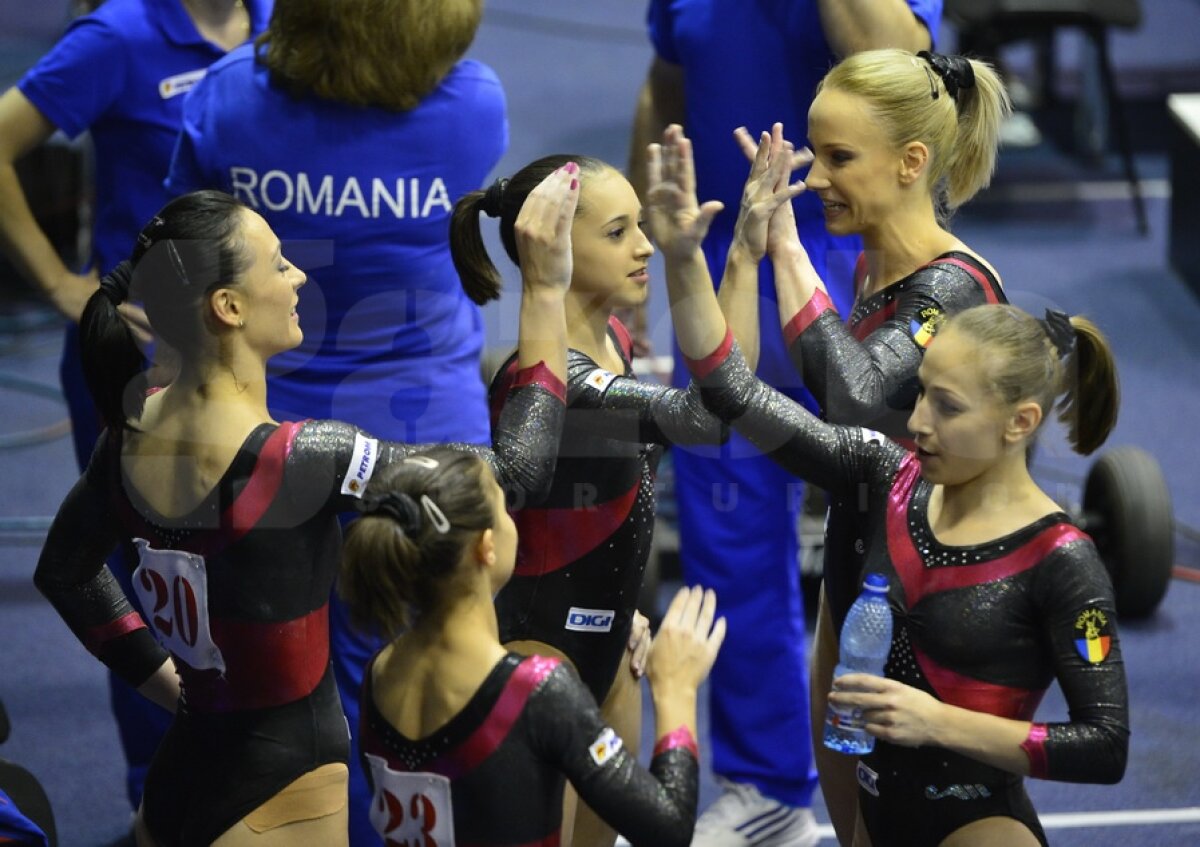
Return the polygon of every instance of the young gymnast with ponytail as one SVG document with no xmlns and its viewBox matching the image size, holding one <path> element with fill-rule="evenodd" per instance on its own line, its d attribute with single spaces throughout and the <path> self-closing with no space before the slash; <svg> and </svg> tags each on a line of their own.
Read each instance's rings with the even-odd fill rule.
<svg viewBox="0 0 1200 847">
<path fill-rule="evenodd" d="M 646 672 L 653 689 L 658 738 L 648 773 L 601 714 L 594 698 L 569 664 L 558 659 L 512 652 L 503 647 L 493 598 L 513 573 L 518 543 L 516 527 L 490 469 L 473 456 L 438 449 L 409 457 L 380 474 L 368 489 L 346 543 L 338 588 L 356 619 L 393 639 L 373 660 L 365 673 L 362 713 L 363 764 L 373 789 L 372 822 L 387 843 L 421 832 L 429 838 L 421 843 L 490 845 L 559 844 L 564 778 L 570 780 L 586 803 L 634 844 L 686 847 L 690 842 L 698 792 L 698 765 L 695 741 L 696 691 L 711 666 L 724 634 L 724 620 L 715 620 L 715 595 L 696 589 L 681 589 L 669 609 L 649 653 Z"/>
<path fill-rule="evenodd" d="M 824 423 L 750 373 L 714 296 L 701 258 L 665 254 L 674 330 L 707 407 L 794 474 L 862 506 L 862 551 L 857 558 L 833 563 L 854 568 L 853 582 L 869 571 L 886 574 L 896 628 L 885 676 L 847 675 L 838 679 L 828 701 L 845 710 L 859 710 L 878 744 L 858 765 L 860 822 L 845 843 L 887 845 L 1045 845 L 1045 837 L 1023 785 L 1023 776 L 1105 784 L 1122 778 L 1128 750 L 1128 695 L 1117 635 L 1113 588 L 1093 543 L 1030 476 L 1026 456 L 1045 419 L 1057 410 L 1077 451 L 1088 453 L 1100 447 L 1115 423 L 1118 405 L 1117 375 L 1110 348 L 1092 323 L 1052 311 L 1041 321 L 1005 304 L 978 305 L 948 318 L 919 364 L 915 405 L 908 422 L 916 448 L 912 453 L 873 429 Z M 656 234 L 677 218 L 671 186 L 688 185 L 691 167 L 685 144 L 651 150 L 649 215 Z M 1058 681 L 1071 715 L 1062 723 L 1036 723 L 1033 713 L 1050 682 Z"/>
<path fill-rule="evenodd" d="M 728 433 L 702 406 L 695 392 L 639 382 L 633 374 L 631 337 L 612 311 L 645 302 L 649 283 L 648 263 L 654 249 L 641 228 L 641 205 L 628 180 L 609 164 L 587 156 L 542 157 L 484 191 L 468 193 L 456 204 L 451 231 L 451 252 L 468 295 L 479 304 L 499 296 L 501 278 L 485 249 L 480 230 L 481 214 L 498 218 L 500 236 L 509 257 L 524 270 L 526 260 L 516 248 L 512 226 L 528 192 L 548 174 L 568 160 L 580 163 L 580 196 L 569 238 L 573 265 L 566 307 L 568 346 L 567 415 L 553 484 L 545 501 L 514 512 L 520 538 L 514 575 L 496 598 L 501 641 L 515 651 L 567 658 L 600 705 L 605 718 L 636 752 L 642 715 L 636 608 L 654 528 L 654 475 L 664 447 L 669 444 L 717 443 Z M 574 812 L 574 799 L 568 796 L 563 840 L 581 847 L 612 847 L 617 833 L 585 806 Z M 490 392 L 494 415 L 514 385 L 514 360 L 508 360 L 494 377 Z"/>
</svg>

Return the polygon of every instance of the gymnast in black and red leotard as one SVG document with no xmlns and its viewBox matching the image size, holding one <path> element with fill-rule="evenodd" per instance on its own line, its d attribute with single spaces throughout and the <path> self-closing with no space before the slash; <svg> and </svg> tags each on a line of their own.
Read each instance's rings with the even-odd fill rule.
<svg viewBox="0 0 1200 847">
<path fill-rule="evenodd" d="M 66 498 L 51 528 L 34 579 L 89 651 L 176 716 L 151 765 L 137 825 L 139 843 L 183 845 L 246 844 L 281 827 L 299 843 L 345 844 L 348 737 L 329 663 L 328 601 L 341 551 L 338 513 L 353 509 L 373 476 L 416 450 L 413 446 L 378 441 L 351 425 L 330 421 L 277 424 L 266 411 L 265 359 L 300 340 L 295 308 L 306 276 L 283 259 L 278 241 L 262 218 L 221 192 L 196 192 L 170 202 L 143 231 L 129 267 L 107 277 L 85 311 L 82 327 L 90 386 L 108 425 L 86 472 Z M 564 412 L 565 333 L 561 296 L 569 275 L 555 272 L 553 249 L 538 255 L 548 261 L 525 281 L 535 296 L 522 306 L 521 353 L 524 367 L 496 429 L 495 449 L 461 446 L 475 461 L 488 462 L 514 496 L 538 497 L 549 485 Z M 155 332 L 179 353 L 179 371 L 166 389 L 145 393 L 141 357 L 115 307 L 131 295 L 143 301 Z M 562 229 L 575 205 L 569 174 L 560 173 L 535 195 L 524 227 Z M 149 618 L 138 616 L 103 562 L 118 542 L 136 546 L 134 581 Z"/>
<path fill-rule="evenodd" d="M 385 842 L 425 834 L 429 843 L 558 847 L 565 777 L 593 810 L 634 844 L 659 847 L 690 844 L 698 791 L 698 761 L 694 738 L 696 688 L 708 672 L 724 634 L 723 620 L 714 622 L 715 598 L 711 592 L 683 588 L 671 605 L 648 655 L 647 674 L 653 687 L 658 739 L 648 773 L 602 716 L 596 702 L 570 665 L 555 657 L 517 655 L 501 645 L 493 596 L 513 572 L 519 537 L 499 487 L 484 466 L 471 456 L 440 450 L 409 457 L 373 481 L 361 506 L 365 514 L 349 531 L 339 588 L 355 618 L 385 633 L 401 633 L 372 660 L 365 675 L 363 703 L 363 764 L 374 792 L 372 820 Z"/>
<path fill-rule="evenodd" d="M 727 435 L 723 426 L 704 409 L 695 392 L 639 382 L 633 373 L 630 335 L 612 314 L 615 308 L 643 303 L 648 292 L 648 261 L 654 250 L 641 227 L 641 206 L 628 180 L 608 164 L 591 157 L 572 157 L 581 163 L 580 203 L 571 231 L 572 283 L 567 295 L 568 343 L 567 415 L 554 481 L 545 501 L 515 511 L 520 540 L 515 574 L 496 598 L 501 640 L 516 652 L 552 655 L 569 660 L 600 705 L 606 720 L 636 748 L 641 716 L 641 689 L 627 654 L 655 522 L 654 477 L 663 448 L 670 444 L 718 443 Z M 500 235 L 511 259 L 526 264 L 511 238 L 512 220 L 530 188 L 570 157 L 548 155 L 487 190 L 466 195 L 457 204 L 450 246 L 468 295 L 481 304 L 497 294 L 497 273 L 484 249 L 480 233 L 480 212 L 499 218 Z M 616 835 L 583 807 L 572 835 L 577 845 L 612 845 Z M 513 360 L 501 367 L 490 390 L 494 416 L 513 384 Z"/>
<path fill-rule="evenodd" d="M 885 678 L 851 674 L 839 679 L 830 698 L 838 707 L 863 710 L 867 729 L 881 740 L 859 768 L 860 806 L 873 845 L 952 844 L 990 837 L 1012 844 L 1046 843 L 1021 783 L 1021 776 L 1112 783 L 1123 775 L 1128 745 L 1128 703 L 1110 580 L 1093 544 L 1034 482 L 1026 466 L 1026 449 L 1066 388 L 1087 385 L 1058 407 L 1076 449 L 1088 453 L 1102 444 L 1117 418 L 1116 370 L 1108 345 L 1091 322 L 1052 312 L 1041 322 L 1008 305 L 978 305 L 949 319 L 920 365 L 917 402 L 909 422 L 917 450 L 912 454 L 871 429 L 826 424 L 757 379 L 747 370 L 705 277 L 689 272 L 667 274 L 676 333 L 708 408 L 805 481 L 859 500 L 867 516 L 862 567 L 888 574 L 896 632 Z M 1034 723 L 1034 709 L 1051 680 L 1057 680 L 1069 703 L 1071 719 L 1062 723 Z"/>
</svg>

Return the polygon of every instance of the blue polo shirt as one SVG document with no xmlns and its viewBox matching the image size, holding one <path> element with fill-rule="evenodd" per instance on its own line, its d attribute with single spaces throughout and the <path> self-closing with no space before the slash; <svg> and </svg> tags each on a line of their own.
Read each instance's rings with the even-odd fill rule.
<svg viewBox="0 0 1200 847">
<path fill-rule="evenodd" d="M 226 51 L 201 37 L 180 0 L 108 0 L 93 13 L 75 20 L 55 46 L 17 83 L 20 90 L 46 118 L 71 138 L 90 130 L 95 149 L 94 257 L 102 273 L 130 254 L 136 234 L 169 198 L 162 185 L 182 117 L 183 96 Z M 265 29 L 272 7 L 272 0 L 245 0 L 253 36 Z"/>
<path fill-rule="evenodd" d="M 464 294 L 449 253 L 449 224 L 454 201 L 481 186 L 508 146 L 505 97 L 493 70 L 476 61 L 459 61 L 437 88 L 409 112 L 352 106 L 310 96 L 296 98 L 275 85 L 248 44 L 214 65 L 185 100 L 183 128 L 166 183 L 173 194 L 206 187 L 224 189 L 264 216 L 285 245 L 286 256 L 310 276 L 297 307 L 305 337 L 302 347 L 271 359 L 269 395 L 273 412 L 286 418 L 329 417 L 355 422 L 382 437 L 405 441 L 490 440 L 480 359 L 484 335 L 480 311 Z"/>
</svg>

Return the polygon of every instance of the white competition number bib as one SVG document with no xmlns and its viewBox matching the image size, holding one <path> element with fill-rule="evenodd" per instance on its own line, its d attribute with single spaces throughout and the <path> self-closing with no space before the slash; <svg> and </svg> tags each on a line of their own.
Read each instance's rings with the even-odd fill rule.
<svg viewBox="0 0 1200 847">
<path fill-rule="evenodd" d="M 166 649 L 193 668 L 200 670 L 215 669 L 223 673 L 226 666 L 221 652 L 212 639 L 209 622 L 206 569 L 204 557 L 182 551 L 153 549 L 145 539 L 134 539 L 138 549 L 139 563 L 133 574 L 133 584 L 149 626 Z"/>
<path fill-rule="evenodd" d="M 374 790 L 370 812 L 371 823 L 389 847 L 455 847 L 450 782 L 446 777 L 426 772 L 398 772 L 388 768 L 385 759 L 366 753 L 371 772 Z"/>
</svg>

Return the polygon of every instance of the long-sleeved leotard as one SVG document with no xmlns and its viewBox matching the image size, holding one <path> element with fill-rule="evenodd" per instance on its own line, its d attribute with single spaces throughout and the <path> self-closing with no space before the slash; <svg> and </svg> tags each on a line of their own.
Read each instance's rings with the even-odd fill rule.
<svg viewBox="0 0 1200 847">
<path fill-rule="evenodd" d="M 337 515 L 351 509 L 374 472 L 419 450 L 423 446 L 379 442 L 349 424 L 324 421 L 260 426 L 250 434 L 216 487 L 198 506 L 178 518 L 160 515 L 123 480 L 120 464 L 122 433 L 111 432 L 99 442 L 87 471 L 67 497 L 52 526 L 35 575 L 36 583 L 87 648 L 135 687 L 141 685 L 171 654 L 183 688 L 176 718 L 153 763 L 145 791 L 145 813 L 152 832 L 165 844 L 207 844 L 302 774 L 329 762 L 346 762 L 349 755 L 346 727 L 329 667 L 327 603 L 339 563 L 341 535 Z M 494 449 L 455 444 L 488 460 L 502 483 L 519 493 L 543 494 L 549 483 L 564 412 L 561 383 L 539 367 L 522 373 L 522 388 L 509 397 Z M 150 620 L 136 614 L 103 561 L 119 541 L 136 539 L 140 562 L 133 579 Z"/>
<path fill-rule="evenodd" d="M 564 779 L 568 779 L 585 802 L 635 845 L 662 847 L 690 844 L 697 800 L 698 770 L 695 743 L 687 729 L 665 735 L 655 748 L 649 771 L 643 770 L 602 718 L 595 701 L 570 667 L 553 658 L 509 654 L 498 663 L 463 710 L 437 731 L 417 741 L 404 737 L 381 716 L 371 693 L 371 673 L 365 675 L 363 703 L 363 759 L 373 789 L 372 820 L 385 840 L 424 832 L 440 843 L 450 831 L 459 847 L 558 846 Z"/>
<path fill-rule="evenodd" d="M 942 255 L 908 276 L 857 302 L 845 325 L 821 291 L 783 328 L 789 355 L 830 422 L 867 425 L 899 440 L 907 436 L 907 421 L 915 400 L 916 375 L 925 351 L 945 317 L 983 303 L 1008 302 L 992 271 L 970 254 L 954 251 Z M 823 554 L 825 595 L 837 632 L 858 592 L 855 581 L 860 569 L 864 518 L 855 501 L 831 497 Z M 864 256 L 860 256 L 855 288 L 860 289 L 866 269 Z"/>
<path fill-rule="evenodd" d="M 1036 725 L 1025 747 L 1033 776 L 1066 781 L 1114 782 L 1124 773 L 1128 738 L 1127 691 L 1117 636 L 1112 585 L 1092 541 L 1058 512 L 994 542 L 966 547 L 946 547 L 935 539 L 926 517 L 931 485 L 921 478 L 915 456 L 871 429 L 826 424 L 752 376 L 730 338 L 710 357 L 694 364 L 706 406 L 792 472 L 861 506 L 864 518 L 862 569 L 887 575 L 896 629 L 886 675 L 926 691 L 944 702 L 1009 718 L 1029 720 L 1049 683 L 1056 678 L 1070 707 L 1069 722 Z M 1019 777 L 941 748 L 902 748 L 880 741 L 860 771 L 863 806 L 874 844 L 938 843 L 926 835 L 993 814 L 994 797 L 1024 796 Z"/>
<path fill-rule="evenodd" d="M 697 392 L 640 383 L 632 376 L 630 338 L 622 325 L 612 318 L 608 330 L 625 364 L 624 374 L 614 374 L 599 367 L 591 358 L 573 349 L 568 352 L 567 415 L 551 491 L 540 506 L 521 509 L 514 514 L 520 536 L 514 576 L 496 597 L 501 641 L 534 640 L 553 646 L 569 657 L 597 701 L 603 702 L 623 655 L 650 548 L 654 519 L 653 477 L 664 444 L 717 443 L 727 435 L 723 425 L 704 410 Z M 493 408 L 504 401 L 511 378 L 511 360 L 494 379 L 491 391 Z"/>
<path fill-rule="evenodd" d="M 1007 302 L 1002 289 L 990 270 L 970 254 L 954 251 L 942 255 L 900 280 L 857 302 L 848 321 L 844 324 L 827 296 L 820 290 L 783 329 L 791 359 L 828 420 L 837 423 L 866 425 L 897 438 L 907 435 L 906 423 L 916 398 L 916 375 L 925 351 L 945 317 L 979 304 Z M 860 269 L 866 268 L 860 256 Z"/>
</svg>

